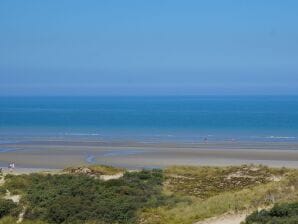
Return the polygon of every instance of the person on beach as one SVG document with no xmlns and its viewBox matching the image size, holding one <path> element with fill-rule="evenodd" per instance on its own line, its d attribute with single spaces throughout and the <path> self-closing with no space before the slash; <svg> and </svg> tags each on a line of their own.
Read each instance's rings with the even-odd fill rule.
<svg viewBox="0 0 298 224">
<path fill-rule="evenodd" d="M 15 164 L 13 163 L 9 163 L 8 168 L 11 173 L 13 171 L 15 167 Z"/>
</svg>

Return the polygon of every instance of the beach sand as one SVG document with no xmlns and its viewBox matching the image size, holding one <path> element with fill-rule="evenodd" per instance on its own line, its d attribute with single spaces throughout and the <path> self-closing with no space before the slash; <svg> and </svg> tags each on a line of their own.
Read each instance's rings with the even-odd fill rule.
<svg viewBox="0 0 298 224">
<path fill-rule="evenodd" d="M 15 161 L 16 167 L 27 168 L 60 169 L 65 167 L 92 164 L 101 164 L 129 168 L 160 168 L 172 165 L 197 165 L 220 166 L 247 164 L 260 164 L 278 167 L 293 167 L 298 168 L 298 143 L 292 142 L 219 142 L 197 143 L 193 144 L 187 143 L 152 143 L 130 142 L 106 142 L 100 141 L 54 140 L 40 140 L 6 144 L 1 144 L 0 148 L 10 149 L 0 153 L 0 167 L 7 167 L 8 162 Z"/>
</svg>

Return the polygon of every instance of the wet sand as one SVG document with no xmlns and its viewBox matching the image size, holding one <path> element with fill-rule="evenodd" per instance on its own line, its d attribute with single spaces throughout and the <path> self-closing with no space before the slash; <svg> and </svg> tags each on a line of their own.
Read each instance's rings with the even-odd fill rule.
<svg viewBox="0 0 298 224">
<path fill-rule="evenodd" d="M 293 167 L 298 168 L 298 142 L 214 142 L 190 144 L 191 143 L 158 143 L 124 142 L 116 142 L 67 140 L 39 140 L 37 141 L 30 141 L 0 145 L 0 167 L 6 167 L 10 161 L 14 161 L 17 167 L 38 168 L 63 168 L 71 166 L 90 164 L 102 164 L 130 168 L 159 168 L 172 165 L 198 165 L 221 166 L 247 164 L 260 164 L 278 167 Z"/>
</svg>

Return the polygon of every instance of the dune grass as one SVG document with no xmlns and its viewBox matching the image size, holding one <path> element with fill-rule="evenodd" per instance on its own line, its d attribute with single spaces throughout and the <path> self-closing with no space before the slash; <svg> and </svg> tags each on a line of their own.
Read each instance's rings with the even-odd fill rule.
<svg viewBox="0 0 298 224">
<path fill-rule="evenodd" d="M 191 167 L 187 166 L 179 167 L 169 167 L 165 172 L 166 180 L 164 190 L 167 194 L 173 194 L 179 197 L 182 201 L 187 198 L 189 201 L 179 202 L 173 206 L 161 206 L 157 208 L 148 209 L 141 214 L 140 223 L 145 224 L 161 224 L 165 223 L 172 224 L 190 224 L 200 220 L 230 212 L 237 212 L 245 210 L 252 210 L 261 207 L 267 206 L 277 202 L 294 201 L 298 201 L 298 174 L 297 170 L 281 169 L 273 169 L 261 166 L 246 166 L 221 168 L 215 167 Z"/>
<path fill-rule="evenodd" d="M 201 198 L 208 198 L 223 192 L 240 190 L 244 188 L 267 183 L 284 175 L 288 171 L 285 169 L 271 169 L 264 166 L 242 165 L 244 166 L 218 167 L 205 167 L 183 166 L 174 166 L 166 169 L 165 172 L 166 179 L 165 186 L 166 190 L 180 195 L 189 196 L 193 196 Z"/>
<path fill-rule="evenodd" d="M 115 167 L 104 165 L 88 165 L 90 166 L 72 167 L 64 169 L 64 172 L 69 173 L 80 173 L 80 171 L 83 172 L 85 168 L 86 173 L 87 172 L 90 172 L 90 174 L 99 175 L 114 175 L 125 171 L 125 169 Z"/>
<path fill-rule="evenodd" d="M 18 219 L 14 217 L 8 216 L 0 220 L 0 224 L 16 224 Z M 24 221 L 20 223 L 25 224 L 48 224 L 48 223 L 38 220 L 33 220 L 35 221 L 29 220 L 24 220 Z"/>
</svg>

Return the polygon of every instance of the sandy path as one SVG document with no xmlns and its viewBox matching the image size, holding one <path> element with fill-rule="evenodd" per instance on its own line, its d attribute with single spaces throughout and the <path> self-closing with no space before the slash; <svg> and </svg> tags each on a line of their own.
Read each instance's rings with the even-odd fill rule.
<svg viewBox="0 0 298 224">
<path fill-rule="evenodd" d="M 20 202 L 21 196 L 19 195 L 11 195 L 10 191 L 8 190 L 6 190 L 6 196 L 5 194 L 4 199 L 11 200 L 15 203 L 19 203 Z"/>
<path fill-rule="evenodd" d="M 119 174 L 111 175 L 102 175 L 101 174 L 100 179 L 106 181 L 115 179 L 119 179 L 119 178 L 123 177 L 124 173 L 117 173 Z"/>
<path fill-rule="evenodd" d="M 12 200 L 13 202 L 18 204 L 19 202 L 20 204 L 21 195 L 11 195 L 11 192 L 8 190 L 6 190 L 6 193 L 4 197 L 3 198 L 8 200 Z M 22 211 L 21 212 L 18 217 L 17 223 L 21 223 L 23 221 L 25 212 L 26 212 L 26 207 L 23 207 Z M 5 182 L 4 176 L 3 175 L 0 179 L 0 186 L 4 184 Z"/>
</svg>

